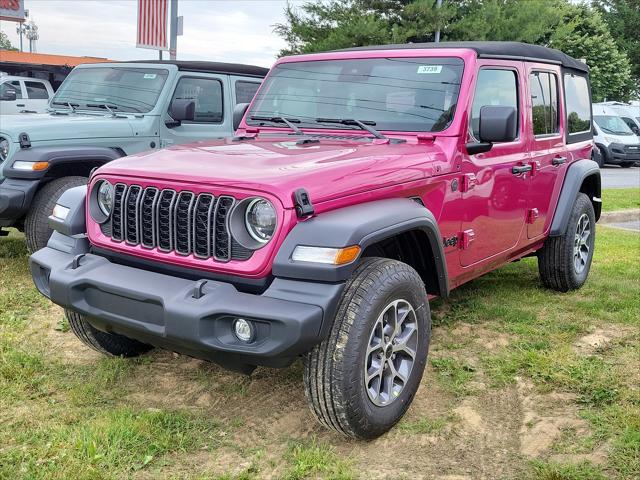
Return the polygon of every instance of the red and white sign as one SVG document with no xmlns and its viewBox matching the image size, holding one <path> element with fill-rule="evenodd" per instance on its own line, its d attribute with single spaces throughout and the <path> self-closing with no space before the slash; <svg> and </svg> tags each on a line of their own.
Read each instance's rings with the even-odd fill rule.
<svg viewBox="0 0 640 480">
<path fill-rule="evenodd" d="M 0 20 L 4 20 L 20 22 L 24 22 L 25 20 L 24 0 L 0 0 Z"/>
<path fill-rule="evenodd" d="M 168 6 L 169 0 L 138 0 L 137 47 L 159 50 L 168 50 L 167 20 L 168 16 Z"/>
</svg>

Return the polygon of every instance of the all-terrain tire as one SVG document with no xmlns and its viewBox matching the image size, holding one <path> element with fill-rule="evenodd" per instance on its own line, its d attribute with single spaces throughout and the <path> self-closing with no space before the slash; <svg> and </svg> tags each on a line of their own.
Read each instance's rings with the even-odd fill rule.
<svg viewBox="0 0 640 480">
<path fill-rule="evenodd" d="M 78 339 L 91 348 L 99 352 L 109 356 L 135 357 L 150 351 L 154 347 L 121 335 L 101 331 L 92 326 L 85 318 L 82 314 L 69 310 L 65 310 L 65 314 L 71 329 Z"/>
<path fill-rule="evenodd" d="M 431 329 L 431 321 L 428 300 L 422 279 L 414 269 L 402 262 L 380 258 L 366 258 L 359 265 L 346 285 L 337 309 L 334 321 L 327 338 L 315 347 L 305 356 L 304 379 L 305 392 L 313 413 L 321 424 L 351 438 L 366 439 L 374 438 L 386 432 L 401 419 L 412 401 L 420 383 L 426 363 Z M 407 300 L 415 312 L 414 319 L 417 326 L 417 344 L 414 362 L 403 389 L 389 404 L 380 406 L 374 403 L 367 392 L 364 375 L 367 367 L 367 350 L 374 326 L 387 305 L 397 299 Z"/>
<path fill-rule="evenodd" d="M 595 215 L 592 203 L 587 195 L 583 193 L 579 193 L 574 204 L 566 231 L 563 235 L 547 238 L 543 247 L 538 252 L 538 264 L 540 277 L 544 285 L 548 288 L 563 292 L 580 288 L 586 282 L 593 256 L 595 240 Z M 583 221 L 586 217 L 589 223 L 590 233 L 587 241 L 588 251 L 582 270 L 578 271 L 576 264 L 575 249 L 578 238 L 579 221 Z"/>
<path fill-rule="evenodd" d="M 31 254 L 40 249 L 45 247 L 52 233 L 48 223 L 48 217 L 52 214 L 54 206 L 62 194 L 67 190 L 74 187 L 87 184 L 88 178 L 80 176 L 70 176 L 53 180 L 40 189 L 36 194 L 25 220 L 25 234 L 27 247 Z"/>
</svg>

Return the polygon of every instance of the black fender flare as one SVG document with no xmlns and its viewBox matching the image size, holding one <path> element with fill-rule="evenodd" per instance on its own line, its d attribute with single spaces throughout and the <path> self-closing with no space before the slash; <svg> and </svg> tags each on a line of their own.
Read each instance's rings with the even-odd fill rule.
<svg viewBox="0 0 640 480">
<path fill-rule="evenodd" d="M 104 163 L 120 158 L 125 155 L 122 151 L 116 148 L 106 147 L 82 146 L 53 146 L 51 147 L 37 147 L 22 149 L 17 152 L 10 161 L 5 163 L 3 170 L 4 176 L 8 178 L 27 179 L 33 180 L 42 178 L 53 166 L 65 163 L 82 162 L 90 161 Z M 46 169 L 41 171 L 24 171 L 13 169 L 12 166 L 15 161 L 42 162 L 48 162 L 50 166 Z"/>
<path fill-rule="evenodd" d="M 550 236 L 558 236 L 563 235 L 566 231 L 572 209 L 578 194 L 586 179 L 593 176 L 595 183 L 595 192 L 592 193 L 590 200 L 595 204 L 601 204 L 601 176 L 600 169 L 597 163 L 589 159 L 581 159 L 570 164 L 567 170 L 557 204 L 550 230 Z M 596 212 L 596 221 L 600 216 L 600 208 L 595 208 Z"/>
<path fill-rule="evenodd" d="M 449 291 L 447 270 L 440 231 L 435 217 L 428 208 L 408 198 L 397 198 L 374 201 L 341 208 L 320 214 L 305 221 L 299 222 L 290 232 L 278 250 L 271 270 L 275 277 L 309 280 L 321 282 L 345 282 L 356 268 L 357 262 L 339 266 L 316 263 L 296 262 L 292 261 L 292 255 L 297 245 L 339 248 L 357 245 L 364 251 L 368 246 L 395 235 L 413 230 L 421 230 L 427 235 L 433 255 L 438 281 L 439 294 L 445 298 Z"/>
</svg>

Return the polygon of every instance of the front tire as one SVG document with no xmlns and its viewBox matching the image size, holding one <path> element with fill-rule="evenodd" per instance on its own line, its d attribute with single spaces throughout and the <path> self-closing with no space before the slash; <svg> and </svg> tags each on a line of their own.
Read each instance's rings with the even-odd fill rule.
<svg viewBox="0 0 640 480">
<path fill-rule="evenodd" d="M 77 186 L 86 185 L 88 180 L 87 177 L 77 176 L 70 176 L 57 179 L 50 182 L 40 189 L 36 194 L 30 209 L 25 220 L 25 233 L 27 248 L 31 254 L 38 250 L 45 247 L 52 233 L 48 223 L 48 217 L 52 214 L 54 206 L 62 194 L 67 190 Z"/>
<path fill-rule="evenodd" d="M 634 166 L 635 162 L 623 162 L 620 164 L 622 168 L 629 168 L 633 166 Z"/>
<path fill-rule="evenodd" d="M 108 356 L 136 357 L 153 349 L 153 346 L 145 344 L 136 340 L 120 335 L 101 331 L 92 326 L 86 319 L 84 315 L 69 310 L 65 310 L 65 314 L 71 329 L 81 342 L 93 349 Z"/>
<path fill-rule="evenodd" d="M 540 277 L 544 285 L 548 288 L 563 292 L 580 288 L 586 282 L 593 256 L 595 241 L 595 215 L 593 206 L 588 196 L 583 193 L 579 193 L 574 204 L 566 232 L 560 236 L 547 238 L 543 247 L 538 252 L 538 264 Z"/>
<path fill-rule="evenodd" d="M 365 258 L 345 286 L 329 336 L 305 357 L 304 382 L 306 395 L 312 411 L 321 424 L 351 438 L 368 439 L 378 437 L 396 424 L 407 410 L 418 388 L 426 365 L 430 336 L 431 322 L 427 295 L 421 278 L 413 268 L 401 262 L 379 258 Z"/>
</svg>

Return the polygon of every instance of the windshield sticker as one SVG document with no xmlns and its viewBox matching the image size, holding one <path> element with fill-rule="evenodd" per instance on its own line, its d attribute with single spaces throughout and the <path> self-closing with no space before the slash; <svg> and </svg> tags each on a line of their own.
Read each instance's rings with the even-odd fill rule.
<svg viewBox="0 0 640 480">
<path fill-rule="evenodd" d="M 155 79 L 157 75 L 156 74 L 148 73 L 146 75 L 145 73 L 143 79 Z"/>
<path fill-rule="evenodd" d="M 437 74 L 441 73 L 442 69 L 442 65 L 420 65 L 418 68 L 417 73 L 420 74 Z"/>
</svg>

